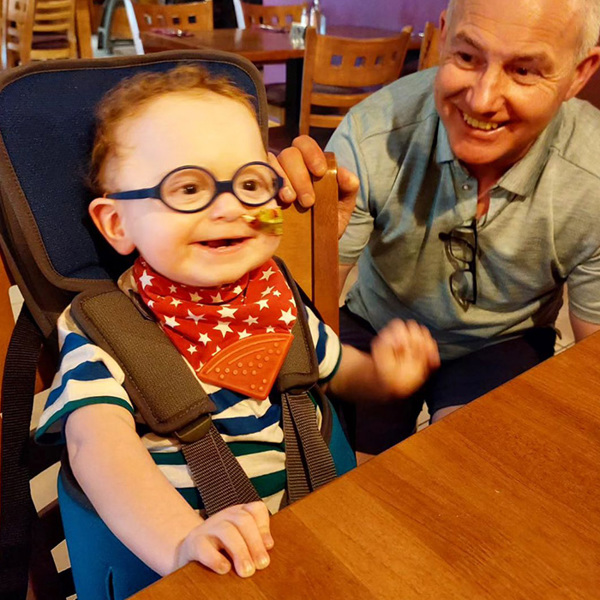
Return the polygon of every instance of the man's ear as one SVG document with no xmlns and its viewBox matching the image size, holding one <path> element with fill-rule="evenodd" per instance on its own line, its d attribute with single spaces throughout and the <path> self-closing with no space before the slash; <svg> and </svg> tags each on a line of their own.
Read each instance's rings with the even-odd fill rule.
<svg viewBox="0 0 600 600">
<path fill-rule="evenodd" d="M 103 236 L 117 252 L 123 255 L 129 254 L 135 249 L 135 245 L 131 242 L 127 234 L 123 225 L 123 219 L 116 202 L 108 198 L 100 197 L 93 200 L 90 204 L 88 210 L 91 217 L 94 223 Z"/>
<path fill-rule="evenodd" d="M 447 19 L 447 10 L 443 10 L 440 15 L 439 26 L 440 31 L 440 35 L 438 47 L 438 51 L 441 56 L 441 51 L 445 44 L 447 33 L 448 22 Z"/>
<path fill-rule="evenodd" d="M 600 47 L 596 46 L 587 55 L 576 67 L 574 77 L 565 99 L 568 100 L 577 95 L 583 88 L 600 66 Z"/>
</svg>

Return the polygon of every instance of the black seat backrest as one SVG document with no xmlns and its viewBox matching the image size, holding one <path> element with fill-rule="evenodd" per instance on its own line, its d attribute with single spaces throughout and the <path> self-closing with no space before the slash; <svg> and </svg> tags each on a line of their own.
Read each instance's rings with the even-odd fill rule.
<svg viewBox="0 0 600 600">
<path fill-rule="evenodd" d="M 88 217 L 87 206 L 92 198 L 86 184 L 87 173 L 93 138 L 95 107 L 103 95 L 122 79 L 144 70 L 165 71 L 181 63 L 200 62 L 211 72 L 225 76 L 255 99 L 261 127 L 266 141 L 267 129 L 266 101 L 261 76 L 251 63 L 234 55 L 213 51 L 179 51 L 151 55 L 86 61 L 78 60 L 40 63 L 6 72 L 0 78 L 0 193 L 2 200 L 2 216 L 0 226 L 3 250 L 7 255 L 11 272 L 21 287 L 29 308 L 46 336 L 54 328 L 57 317 L 74 293 L 94 286 L 96 281 L 115 277 L 132 261 L 118 256 L 103 243 Z"/>
</svg>

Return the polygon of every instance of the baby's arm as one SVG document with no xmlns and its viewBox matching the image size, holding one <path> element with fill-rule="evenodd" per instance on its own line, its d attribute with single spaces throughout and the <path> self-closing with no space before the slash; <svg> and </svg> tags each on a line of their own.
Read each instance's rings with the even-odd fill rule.
<svg viewBox="0 0 600 600">
<path fill-rule="evenodd" d="M 436 343 L 427 329 L 413 321 L 405 322 L 396 319 L 389 323 L 372 342 L 371 356 L 348 345 L 343 345 L 343 353 L 339 368 L 327 387 L 334 395 L 348 401 L 359 402 L 367 400 L 384 402 L 409 396 L 422 386 L 427 379 L 431 371 L 439 367 L 440 361 Z"/>
<path fill-rule="evenodd" d="M 158 469 L 136 433 L 132 415 L 121 407 L 107 404 L 97 404 L 83 407 L 73 412 L 66 421 L 66 433 L 70 464 L 77 480 L 103 520 L 115 535 L 137 556 L 159 574 L 165 575 L 195 559 L 218 573 L 227 573 L 232 565 L 220 551 L 225 551 L 232 560 L 236 572 L 242 576 L 252 575 L 256 568 L 265 568 L 269 563 L 268 551 L 273 545 L 269 527 L 269 513 L 263 502 L 257 502 L 228 508 L 204 520 L 195 512 Z"/>
</svg>

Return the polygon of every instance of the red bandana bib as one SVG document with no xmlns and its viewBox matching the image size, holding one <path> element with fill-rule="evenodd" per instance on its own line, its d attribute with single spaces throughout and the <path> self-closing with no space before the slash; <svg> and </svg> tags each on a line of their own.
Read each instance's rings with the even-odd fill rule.
<svg viewBox="0 0 600 600">
<path fill-rule="evenodd" d="M 292 340 L 291 330 L 296 320 L 297 312 L 293 295 L 282 273 L 272 259 L 234 283 L 212 288 L 198 288 L 174 282 L 155 272 L 141 256 L 133 265 L 133 275 L 139 295 L 151 311 L 173 343 L 192 366 L 202 381 L 230 389 L 257 399 L 263 399 L 267 397 L 282 365 Z"/>
</svg>

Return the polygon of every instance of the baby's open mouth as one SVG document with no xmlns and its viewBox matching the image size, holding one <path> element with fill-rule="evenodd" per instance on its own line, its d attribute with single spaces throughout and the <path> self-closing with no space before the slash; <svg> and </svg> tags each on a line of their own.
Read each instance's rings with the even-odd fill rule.
<svg viewBox="0 0 600 600">
<path fill-rule="evenodd" d="M 209 240 L 198 242 L 203 246 L 213 249 L 230 247 L 239 245 L 249 238 L 243 237 L 241 238 L 226 238 Z"/>
</svg>

